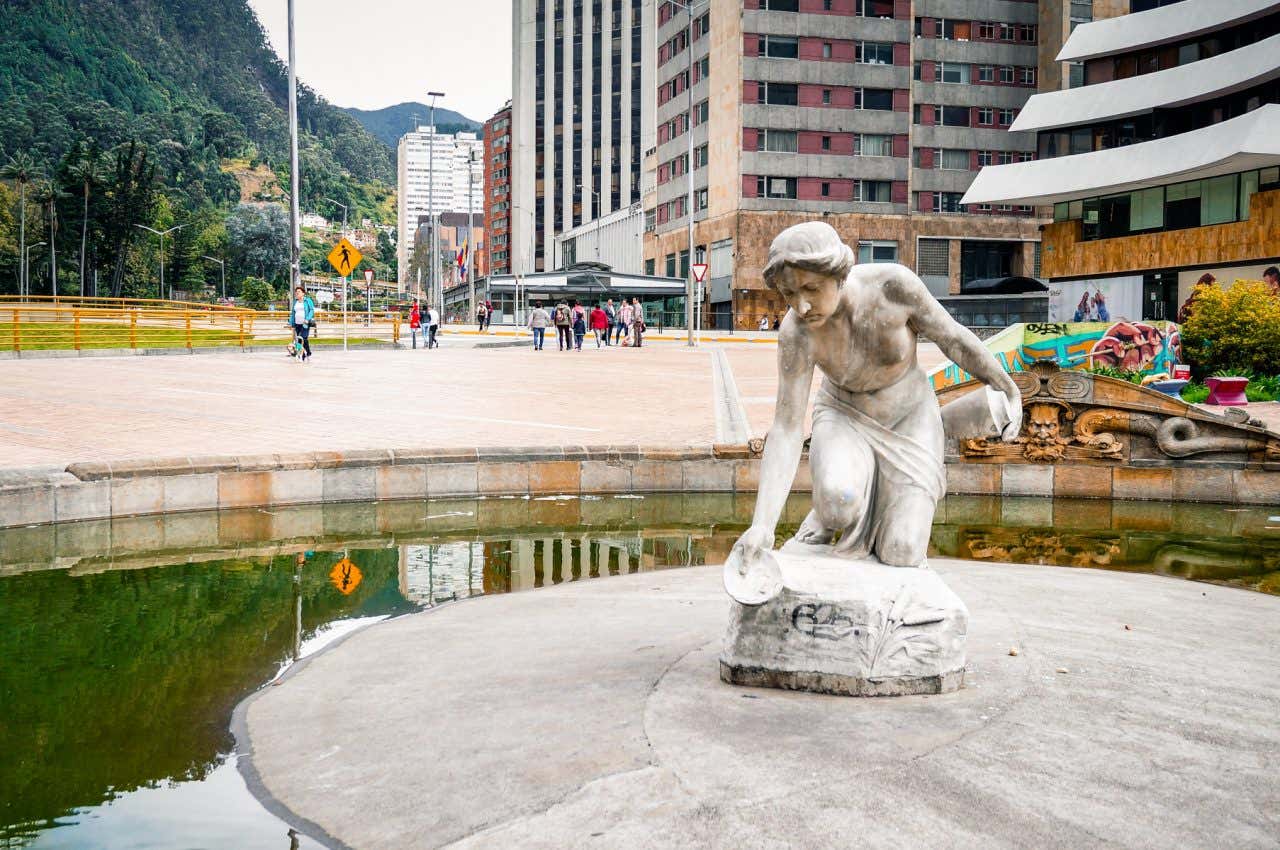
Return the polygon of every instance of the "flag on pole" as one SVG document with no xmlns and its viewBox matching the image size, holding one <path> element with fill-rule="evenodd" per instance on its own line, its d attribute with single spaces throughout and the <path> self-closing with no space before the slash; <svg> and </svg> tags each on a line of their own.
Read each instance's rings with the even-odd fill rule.
<svg viewBox="0 0 1280 850">
<path fill-rule="evenodd" d="M 465 278 L 466 272 L 467 240 L 459 249 L 456 258 L 456 262 L 459 272 L 459 279 Z"/>
</svg>

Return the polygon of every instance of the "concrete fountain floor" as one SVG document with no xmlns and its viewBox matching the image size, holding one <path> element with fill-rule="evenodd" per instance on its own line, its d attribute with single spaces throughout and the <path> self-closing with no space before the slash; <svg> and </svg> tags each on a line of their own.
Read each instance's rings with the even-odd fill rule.
<svg viewBox="0 0 1280 850">
<path fill-rule="evenodd" d="M 663 848 L 904 847 L 1193 847 L 1280 847 L 1280 597 L 1154 576 L 939 560 L 932 564 L 970 607 L 969 674 L 965 690 L 945 696 L 857 699 L 734 687 L 718 681 L 717 654 L 728 607 L 716 567 L 630 575 L 480 599 L 386 622 L 352 636 L 240 706 L 236 723 L 253 787 L 287 818 L 337 847 Z"/>
</svg>

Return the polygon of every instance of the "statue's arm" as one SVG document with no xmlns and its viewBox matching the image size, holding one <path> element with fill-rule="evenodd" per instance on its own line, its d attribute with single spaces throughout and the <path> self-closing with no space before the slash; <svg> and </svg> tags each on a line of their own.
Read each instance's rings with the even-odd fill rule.
<svg viewBox="0 0 1280 850">
<path fill-rule="evenodd" d="M 775 529 L 793 482 L 803 448 L 803 425 L 813 378 L 814 364 L 808 345 L 793 316 L 789 315 L 780 330 L 778 356 L 778 387 L 774 422 L 768 434 L 761 464 L 759 485 L 752 525 L 743 538 L 743 544 L 772 548 Z"/>
<path fill-rule="evenodd" d="M 955 320 L 928 290 L 919 277 L 904 267 L 892 283 L 891 289 L 898 300 L 908 308 L 910 315 L 909 322 L 914 330 L 935 343 L 944 354 L 963 369 L 989 386 L 1005 394 L 1016 407 L 1020 402 L 1020 393 L 1013 381 L 995 357 L 974 333 Z"/>
</svg>

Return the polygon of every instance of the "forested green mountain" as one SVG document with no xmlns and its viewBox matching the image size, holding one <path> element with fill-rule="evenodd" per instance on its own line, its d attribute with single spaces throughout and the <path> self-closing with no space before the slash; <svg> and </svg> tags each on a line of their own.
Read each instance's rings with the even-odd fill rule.
<svg viewBox="0 0 1280 850">
<path fill-rule="evenodd" d="M 236 174 L 274 172 L 279 186 L 288 187 L 287 74 L 246 0 L 3 0 L 0 13 L 0 164 L 30 154 L 41 177 L 27 185 L 27 243 L 49 239 L 51 217 L 55 225 L 59 288 L 78 289 L 81 236 L 86 244 L 86 278 L 96 269 L 115 291 L 144 295 L 154 264 L 147 234 L 131 224 L 191 224 L 174 236 L 169 279 L 191 282 L 207 275 L 197 257 L 216 251 L 235 256 L 235 246 L 227 244 L 224 220 L 242 197 Z M 326 196 L 348 203 L 352 218 L 386 216 L 395 155 L 349 115 L 303 87 L 299 96 L 303 209 L 322 208 Z M 11 182 L 0 194 L 0 292 L 14 290 L 16 278 L 11 216 L 17 218 L 14 198 L 22 184 Z M 48 258 L 32 254 L 33 288 L 41 272 L 48 292 Z"/>
<path fill-rule="evenodd" d="M 408 102 L 375 110 L 365 110 L 354 108 L 343 108 L 375 136 L 394 150 L 401 136 L 413 129 L 416 124 L 429 124 L 431 110 L 428 105 L 416 102 Z M 441 133 L 476 132 L 482 128 L 482 124 L 451 110 L 437 107 L 434 114 L 435 122 Z"/>
</svg>

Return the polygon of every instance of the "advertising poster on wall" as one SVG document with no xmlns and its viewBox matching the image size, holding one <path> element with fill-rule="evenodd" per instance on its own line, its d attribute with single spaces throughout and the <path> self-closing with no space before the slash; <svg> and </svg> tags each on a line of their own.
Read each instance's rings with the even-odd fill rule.
<svg viewBox="0 0 1280 850">
<path fill-rule="evenodd" d="M 1048 322 L 1107 322 L 1125 320 L 1139 320 L 1142 316 L 1142 276 L 1124 276 L 1107 278 L 1057 282 L 1049 284 L 1048 301 Z"/>
</svg>

